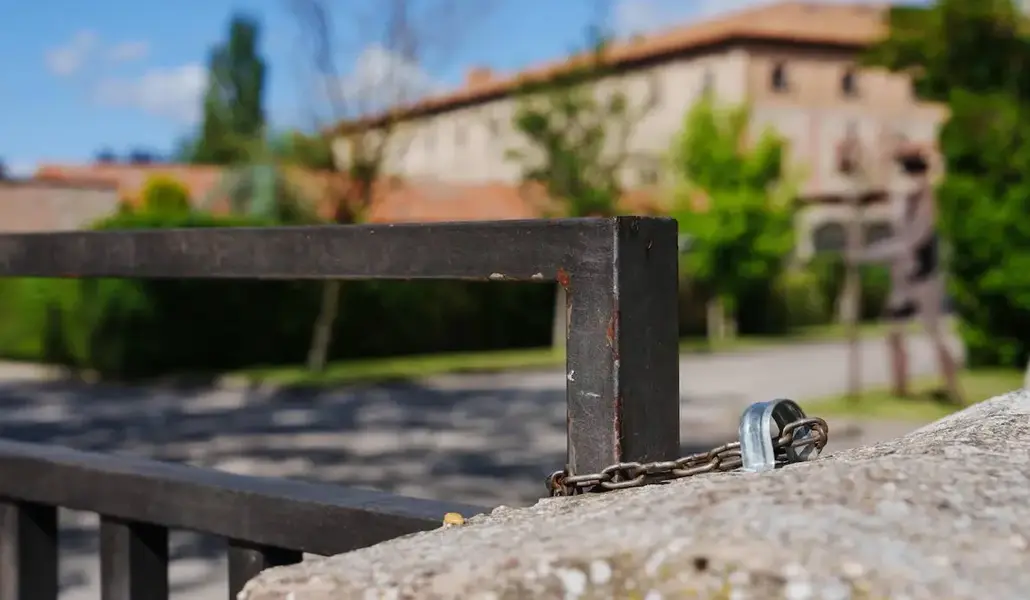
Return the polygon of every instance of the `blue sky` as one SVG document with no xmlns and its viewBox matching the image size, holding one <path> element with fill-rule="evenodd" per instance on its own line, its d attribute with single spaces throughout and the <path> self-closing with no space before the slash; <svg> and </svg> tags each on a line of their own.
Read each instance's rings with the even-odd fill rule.
<svg viewBox="0 0 1030 600">
<path fill-rule="evenodd" d="M 299 48 L 297 21 L 289 11 L 289 0 L 180 0 L 176 2 L 144 2 L 124 0 L 38 0 L 18 3 L 17 19 L 5 19 L 0 51 L 8 65 L 0 82 L 0 159 L 20 174 L 40 163 L 79 163 L 88 161 L 103 147 L 121 154 L 138 147 L 166 153 L 194 129 L 205 60 L 211 47 L 223 40 L 230 15 L 239 10 L 256 17 L 263 23 L 263 52 L 270 69 L 266 104 L 274 125 L 314 124 L 307 78 L 299 75 L 311 66 Z M 609 5 L 609 24 L 623 32 L 648 30 L 767 0 L 461 0 L 469 6 L 487 6 L 469 27 L 459 27 L 437 46 L 439 56 L 418 75 L 438 88 L 457 85 L 470 65 L 483 65 L 506 72 L 561 55 L 583 44 L 587 25 Z M 338 49 L 337 63 L 342 71 L 358 66 L 376 40 L 352 27 L 340 32 L 350 43 Z M 328 0 L 342 10 L 368 11 L 389 0 Z"/>
</svg>

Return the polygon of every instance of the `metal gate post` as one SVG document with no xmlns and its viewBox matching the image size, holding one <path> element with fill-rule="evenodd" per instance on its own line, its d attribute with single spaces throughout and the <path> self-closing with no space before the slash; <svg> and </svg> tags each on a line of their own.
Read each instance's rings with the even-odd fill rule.
<svg viewBox="0 0 1030 600">
<path fill-rule="evenodd" d="M 666 218 L 618 217 L 609 220 L 611 244 L 604 254 L 558 281 L 567 289 L 567 367 L 568 441 L 567 470 L 572 474 L 595 473 L 614 463 L 628 461 L 648 462 L 675 458 L 680 451 L 678 321 L 678 242 L 676 221 Z"/>
</svg>

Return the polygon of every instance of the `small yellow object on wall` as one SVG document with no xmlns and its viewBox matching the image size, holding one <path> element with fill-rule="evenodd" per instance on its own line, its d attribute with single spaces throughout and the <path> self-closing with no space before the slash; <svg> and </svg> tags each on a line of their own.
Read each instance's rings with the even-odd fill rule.
<svg viewBox="0 0 1030 600">
<path fill-rule="evenodd" d="M 465 518 L 461 514 L 452 512 L 444 514 L 443 522 L 445 526 L 457 525 L 461 525 L 465 524 Z"/>
</svg>

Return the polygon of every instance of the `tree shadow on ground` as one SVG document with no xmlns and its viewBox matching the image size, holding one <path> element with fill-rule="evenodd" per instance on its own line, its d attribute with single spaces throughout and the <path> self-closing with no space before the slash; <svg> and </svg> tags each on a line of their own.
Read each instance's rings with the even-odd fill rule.
<svg viewBox="0 0 1030 600">
<path fill-rule="evenodd" d="M 544 494 L 544 476 L 564 464 L 566 408 L 560 373 L 553 387 L 542 389 L 490 388 L 441 389 L 414 384 L 357 387 L 340 390 L 263 390 L 258 388 L 234 390 L 182 385 L 139 386 L 57 381 L 0 382 L 0 438 L 153 458 L 247 474 L 298 479 L 370 488 L 404 495 L 488 505 L 529 505 Z M 95 518 L 66 511 L 62 512 L 62 582 L 65 589 L 93 585 L 98 544 Z M 180 591 L 224 578 L 224 542 L 207 536 L 176 532 L 172 540 L 173 557 L 194 565 L 172 581 Z M 683 452 L 694 452 L 726 439 L 707 439 Z"/>
</svg>

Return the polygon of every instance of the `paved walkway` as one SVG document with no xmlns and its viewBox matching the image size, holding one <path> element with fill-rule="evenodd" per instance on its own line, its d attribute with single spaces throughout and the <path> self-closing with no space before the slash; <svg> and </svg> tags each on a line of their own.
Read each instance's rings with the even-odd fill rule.
<svg viewBox="0 0 1030 600">
<path fill-rule="evenodd" d="M 519 505 L 531 503 L 541 495 L 543 476 L 564 462 L 564 374 L 560 371 L 515 374 L 439 376 L 417 384 L 364 387 L 315 393 L 310 392 L 87 385 L 47 381 L 19 366 L 0 366 L 0 437 L 175 460 L 242 473 L 299 478 L 371 487 L 413 496 L 459 499 L 470 503 Z M 784 396 L 800 400 L 844 391 L 847 348 L 841 343 L 819 343 L 733 354 L 685 356 L 681 364 L 682 426 L 686 452 L 732 439 L 739 410 L 754 401 Z M 224 557 L 217 541 L 186 533 L 173 536 L 173 581 L 177 598 L 203 600 L 225 597 Z M 63 547 L 64 600 L 98 598 L 95 516 L 66 512 L 61 521 L 69 533 Z M 833 446 L 838 448 L 902 435 L 911 425 L 887 424 L 861 429 L 835 423 Z M 862 343 L 866 382 L 885 385 L 888 371 L 881 341 L 867 340 Z M 911 341 L 911 361 L 915 375 L 933 373 L 932 351 L 926 339 Z"/>
</svg>

